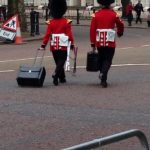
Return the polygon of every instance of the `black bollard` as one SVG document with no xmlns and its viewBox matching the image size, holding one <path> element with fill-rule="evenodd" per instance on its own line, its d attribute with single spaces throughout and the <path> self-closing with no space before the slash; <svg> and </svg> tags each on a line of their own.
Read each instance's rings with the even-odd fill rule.
<svg viewBox="0 0 150 150">
<path fill-rule="evenodd" d="M 30 35 L 33 36 L 35 35 L 35 16 L 36 10 L 35 12 L 33 8 L 32 7 L 30 14 L 30 22 L 31 28 Z"/>
<path fill-rule="evenodd" d="M 39 32 L 39 12 L 34 11 L 34 9 L 32 9 L 30 15 L 31 31 L 30 34 L 32 36 L 41 34 Z"/>
<path fill-rule="evenodd" d="M 36 12 L 35 15 L 35 34 L 37 35 L 41 34 L 39 32 L 39 12 Z"/>
<path fill-rule="evenodd" d="M 49 10 L 47 6 L 46 8 L 46 17 L 45 15 L 46 22 L 48 19 L 48 12 Z"/>
<path fill-rule="evenodd" d="M 79 24 L 80 14 L 79 13 L 79 9 L 77 9 L 77 24 Z"/>
<path fill-rule="evenodd" d="M 7 18 L 6 14 L 7 16 L 6 11 L 6 7 L 4 5 L 2 8 L 3 18 L 4 16 L 4 20 L 5 22 Z"/>
<path fill-rule="evenodd" d="M 93 8 L 93 12 L 94 14 L 96 10 L 94 9 L 96 8 Z"/>
</svg>

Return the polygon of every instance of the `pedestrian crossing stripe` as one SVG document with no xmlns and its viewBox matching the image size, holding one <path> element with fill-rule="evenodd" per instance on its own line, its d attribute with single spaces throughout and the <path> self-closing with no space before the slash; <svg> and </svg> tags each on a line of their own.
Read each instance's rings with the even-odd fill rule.
<svg viewBox="0 0 150 150">
<path fill-rule="evenodd" d="M 17 20 L 18 22 L 17 18 L 18 20 L 18 15 L 15 15 L 13 16 L 2 25 L 2 29 L 3 28 L 7 30 L 10 30 L 16 32 L 17 28 Z"/>
</svg>

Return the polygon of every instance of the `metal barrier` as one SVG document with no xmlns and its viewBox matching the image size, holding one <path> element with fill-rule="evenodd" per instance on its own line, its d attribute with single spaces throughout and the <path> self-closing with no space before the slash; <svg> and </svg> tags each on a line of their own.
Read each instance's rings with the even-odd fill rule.
<svg viewBox="0 0 150 150">
<path fill-rule="evenodd" d="M 137 129 L 133 129 L 131 130 L 130 130 L 116 134 L 102 138 L 93 140 L 93 141 L 88 142 L 84 143 L 68 148 L 62 149 L 63 150 L 88 150 L 104 146 L 105 145 L 106 145 L 117 142 L 123 140 L 133 137 L 137 136 L 140 141 L 142 148 L 142 150 L 149 150 L 149 147 L 147 139 L 143 132 Z"/>
</svg>

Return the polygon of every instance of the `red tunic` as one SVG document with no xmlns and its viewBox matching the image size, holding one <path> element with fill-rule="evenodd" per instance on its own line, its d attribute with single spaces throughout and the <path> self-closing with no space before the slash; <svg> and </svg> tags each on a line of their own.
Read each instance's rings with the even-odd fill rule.
<svg viewBox="0 0 150 150">
<path fill-rule="evenodd" d="M 96 35 L 97 37 L 96 33 L 97 29 L 101 30 L 102 29 L 107 29 L 105 30 L 109 29 L 108 30 L 112 29 L 114 30 L 116 26 L 117 30 L 118 31 L 116 31 L 118 35 L 122 35 L 124 31 L 124 25 L 122 21 L 120 19 L 116 12 L 111 9 L 108 9 L 104 8 L 95 13 L 92 17 L 93 17 L 91 22 L 90 31 L 90 36 L 91 44 L 96 46 L 97 47 L 105 46 L 112 47 L 116 47 L 116 43 L 114 39 L 114 41 L 103 41 L 106 40 L 106 37 L 105 37 L 102 41 L 100 36 L 100 40 L 99 43 L 96 39 Z M 106 35 L 106 33 L 102 33 L 100 34 L 101 36 L 106 36 Z"/>
<path fill-rule="evenodd" d="M 47 22 L 48 25 L 46 33 L 43 39 L 43 44 L 46 45 L 47 45 L 47 44 L 49 40 L 49 37 L 51 41 L 51 38 L 52 34 L 64 34 L 69 37 L 69 41 L 71 41 L 71 45 L 75 44 L 74 43 L 74 39 L 72 34 L 71 23 L 72 21 L 63 17 L 59 19 L 53 19 L 48 21 L 50 22 Z M 58 47 L 56 46 L 54 46 L 50 44 L 50 49 L 51 51 L 56 50 L 58 50 Z M 65 47 L 59 47 L 59 49 L 63 50 L 67 50 L 67 48 Z"/>
</svg>

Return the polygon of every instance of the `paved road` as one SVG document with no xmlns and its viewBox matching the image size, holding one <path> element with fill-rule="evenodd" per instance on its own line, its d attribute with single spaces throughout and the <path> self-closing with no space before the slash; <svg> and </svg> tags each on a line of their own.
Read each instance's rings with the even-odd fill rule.
<svg viewBox="0 0 150 150">
<path fill-rule="evenodd" d="M 118 40 L 118 45 L 111 70 L 110 71 L 108 82 L 110 86 L 106 89 L 99 87 L 98 73 L 89 73 L 84 69 L 86 62 L 86 53 L 90 50 L 88 36 L 89 27 L 74 27 L 73 31 L 75 36 L 76 43 L 79 47 L 78 60 L 78 69 L 75 77 L 71 73 L 67 73 L 67 83 L 57 87 L 53 86 L 51 76 L 54 69 L 54 62 L 48 50 L 46 52 L 43 64 L 46 66 L 47 74 L 43 88 L 22 88 L 18 87 L 15 79 L 19 65 L 24 63 L 31 64 L 33 61 L 33 57 L 35 54 L 35 49 L 40 46 L 41 41 L 29 42 L 27 44 L 19 45 L 1 45 L 0 48 L 0 125 L 0 150 L 57 150 L 87 141 L 135 128 L 142 130 L 146 135 L 149 141 L 150 137 L 150 101 L 149 103 L 150 95 L 150 58 L 150 40 L 149 35 L 150 31 L 147 29 L 126 29 L 124 37 Z M 131 150 L 129 149 L 135 150 L 140 149 L 139 141 L 135 138 L 103 147 L 104 150 Z"/>
</svg>

